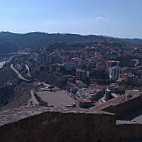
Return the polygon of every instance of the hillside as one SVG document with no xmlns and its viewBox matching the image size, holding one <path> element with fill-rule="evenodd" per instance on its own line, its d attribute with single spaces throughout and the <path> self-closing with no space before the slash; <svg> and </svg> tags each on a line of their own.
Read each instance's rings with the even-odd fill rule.
<svg viewBox="0 0 142 142">
<path fill-rule="evenodd" d="M 75 34 L 62 34 L 56 33 L 52 34 L 37 32 L 29 33 L 25 34 L 21 34 L 6 32 L 1 32 L 0 35 L 0 53 L 1 55 L 4 54 L 17 51 L 22 49 L 29 48 L 35 49 L 40 48 L 47 47 L 50 43 L 61 42 L 71 43 L 74 42 L 93 42 L 105 40 L 109 39 L 114 40 L 118 40 L 117 38 L 113 38 L 109 37 L 92 35 L 86 35 L 86 36 Z M 140 39 L 123 39 L 122 41 L 126 42 L 131 43 L 142 45 L 142 40 Z"/>
<path fill-rule="evenodd" d="M 138 45 L 142 45 L 142 39 L 139 39 L 136 38 L 132 39 L 124 39 L 124 41 L 130 43 Z"/>
</svg>

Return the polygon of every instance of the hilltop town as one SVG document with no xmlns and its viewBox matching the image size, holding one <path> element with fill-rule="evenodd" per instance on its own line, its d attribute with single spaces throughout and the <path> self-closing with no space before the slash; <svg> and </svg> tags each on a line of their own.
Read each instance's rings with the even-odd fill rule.
<svg viewBox="0 0 142 142">
<path fill-rule="evenodd" d="M 0 118 L 0 131 L 4 133 L 6 132 L 11 133 L 10 126 L 15 124 L 17 130 L 12 134 L 12 138 L 10 137 L 5 138 L 0 135 L 0 140 L 15 139 L 15 136 L 19 130 L 19 124 L 22 120 L 25 127 L 28 121 L 33 119 L 39 121 L 38 125 L 43 129 L 43 117 L 47 117 L 49 120 L 49 124 L 55 123 L 60 126 L 59 122 L 62 116 L 65 123 L 69 122 L 64 118 L 66 113 L 69 121 L 72 119 L 77 122 L 77 118 L 81 120 L 81 123 L 85 123 L 85 118 L 96 121 L 95 126 L 92 128 L 94 135 L 97 135 L 97 142 L 101 140 L 102 141 L 112 140 L 112 142 L 117 141 L 133 139 L 141 139 L 141 134 L 137 133 L 139 126 L 141 129 L 142 119 L 142 64 L 142 48 L 140 45 L 132 44 L 119 40 L 107 38 L 106 39 L 92 42 L 77 42 L 70 43 L 58 42 L 50 44 L 46 47 L 36 49 L 28 48 L 16 52 L 5 54 L 0 58 L 4 66 L 0 70 L 0 111 L 1 109 Z M 104 125 L 100 128 L 107 130 L 110 135 L 108 136 L 101 132 L 104 138 L 97 134 L 98 130 L 97 123 L 101 126 L 100 122 L 102 115 L 103 116 Z M 92 131 L 85 130 L 87 131 L 80 131 L 81 135 L 85 134 L 93 142 Z M 48 134 L 51 129 L 48 124 L 44 126 L 49 127 L 48 130 L 42 130 L 41 133 L 47 132 Z M 126 130 L 129 131 L 131 135 L 127 135 L 120 133 Z M 64 125 L 65 131 L 68 126 L 74 129 L 74 124 L 72 127 L 70 122 L 69 125 L 65 126 Z M 88 130 L 92 122 L 90 121 L 86 127 Z M 113 135 L 109 129 L 110 127 L 116 133 Z M 74 141 L 78 141 L 80 139 L 77 134 L 76 140 L 74 136 Z M 51 136 L 43 136 L 45 140 Z M 63 133 L 59 134 L 63 140 Z M 136 129 L 136 131 L 130 132 L 131 129 Z M 25 136 L 25 138 L 30 139 L 30 134 L 29 136 Z M 83 129 L 81 124 L 79 124 L 80 129 Z M 20 135 L 24 134 L 23 128 Z M 54 133 L 58 132 L 58 130 L 54 129 Z M 52 117 L 55 122 L 50 121 Z M 33 120 L 33 127 L 35 126 L 35 122 Z M 27 128 L 25 128 L 29 131 L 34 131 Z M 79 117 L 83 115 L 83 119 Z M 109 124 L 111 120 L 113 124 Z M 4 128 L 7 124 L 8 128 Z M 38 137 L 41 141 L 41 136 Z M 76 118 L 73 117 L 77 114 Z M 97 131 L 94 130 L 95 127 Z"/>
<path fill-rule="evenodd" d="M 142 0 L 71 0 L 18 0 L 14 1 L 10 0 L 1 0 L 0 3 L 0 142 L 142 142 L 142 47 L 142 19 L 140 18 L 142 13 Z"/>
<path fill-rule="evenodd" d="M 26 49 L 18 53 L 8 54 L 4 56 L 7 60 L 7 61 L 2 69 L 0 74 L 1 78 L 0 84 L 3 92 L 1 95 L 1 108 L 6 107 L 6 109 L 8 105 L 15 107 L 26 105 L 38 105 L 40 104 L 48 106 L 53 106 L 60 105 L 74 107 L 79 107 L 88 108 L 102 104 L 110 100 L 111 99 L 116 98 L 124 94 L 128 90 L 138 91 L 140 92 L 142 88 L 142 75 L 141 77 L 142 71 L 142 51 L 142 47 L 134 44 L 130 44 L 120 41 L 107 39 L 94 42 L 83 43 L 79 43 L 67 44 L 58 42 L 51 44 L 47 47 L 36 50 Z M 23 92 L 20 92 L 21 95 L 18 96 L 19 88 L 22 88 Z M 17 104 L 17 98 L 21 103 Z M 32 95 L 34 99 L 30 99 Z M 8 96 L 4 96 L 5 93 Z M 61 97 L 58 96 L 59 93 Z M 55 95 L 53 98 L 53 94 Z M 15 102 L 14 104 L 11 102 Z"/>
</svg>

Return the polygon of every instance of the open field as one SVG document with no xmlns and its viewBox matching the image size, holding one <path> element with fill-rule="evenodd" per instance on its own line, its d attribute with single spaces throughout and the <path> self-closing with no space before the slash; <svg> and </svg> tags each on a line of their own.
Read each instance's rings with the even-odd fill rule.
<svg viewBox="0 0 142 142">
<path fill-rule="evenodd" d="M 64 106 L 71 105 L 75 104 L 75 100 L 70 97 L 66 91 L 58 89 L 59 88 L 56 88 L 52 91 L 46 91 L 36 92 L 37 94 L 43 101 L 48 103 L 48 106 Z"/>
</svg>

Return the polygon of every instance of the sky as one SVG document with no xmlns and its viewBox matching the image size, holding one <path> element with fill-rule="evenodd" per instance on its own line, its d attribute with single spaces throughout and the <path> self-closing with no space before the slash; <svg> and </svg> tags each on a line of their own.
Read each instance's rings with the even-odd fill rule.
<svg viewBox="0 0 142 142">
<path fill-rule="evenodd" d="M 136 38 L 142 38 L 142 0 L 0 0 L 0 31 L 6 31 L 18 33 L 24 33 L 37 31 L 51 33 L 74 33 L 86 35 L 91 35 L 89 34 L 97 35 L 101 35 L 117 37 Z"/>
</svg>

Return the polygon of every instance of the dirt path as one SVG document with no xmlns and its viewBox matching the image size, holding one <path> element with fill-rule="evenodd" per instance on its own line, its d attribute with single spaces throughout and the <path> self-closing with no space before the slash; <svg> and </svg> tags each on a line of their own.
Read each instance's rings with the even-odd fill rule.
<svg viewBox="0 0 142 142">
<path fill-rule="evenodd" d="M 29 80 L 24 78 L 14 67 L 12 63 L 11 65 L 11 68 L 17 75 L 20 79 L 25 81 L 29 82 Z"/>
<path fill-rule="evenodd" d="M 31 97 L 28 101 L 27 106 L 35 106 L 39 105 L 39 103 L 35 97 L 34 95 L 34 91 L 32 89 L 31 92 Z"/>
</svg>

